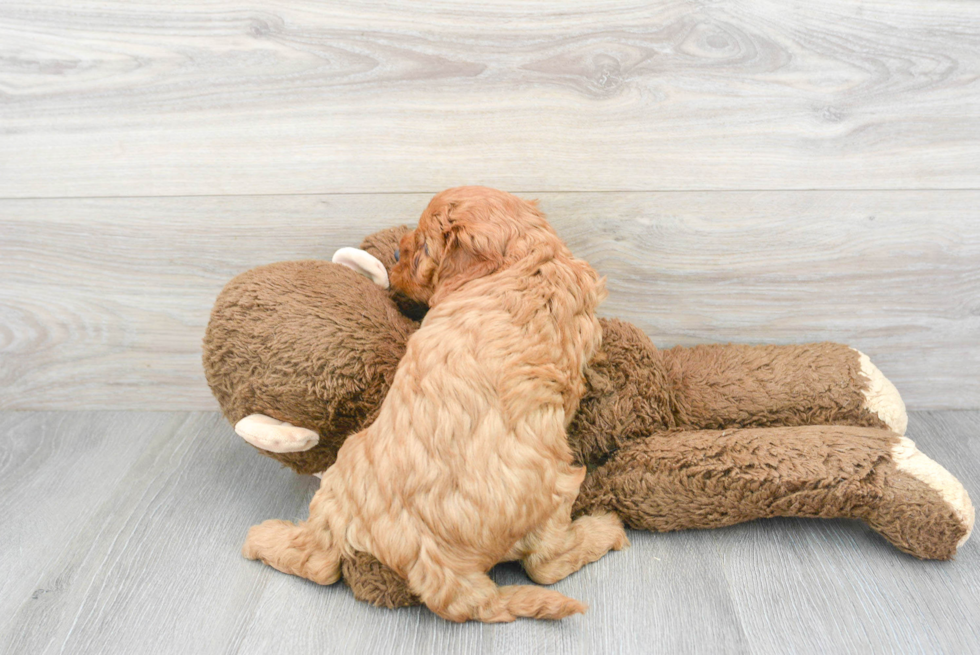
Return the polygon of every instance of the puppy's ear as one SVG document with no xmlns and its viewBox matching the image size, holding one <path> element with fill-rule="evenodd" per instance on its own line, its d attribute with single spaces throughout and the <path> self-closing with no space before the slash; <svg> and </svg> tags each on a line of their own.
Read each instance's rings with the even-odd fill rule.
<svg viewBox="0 0 980 655">
<path fill-rule="evenodd" d="M 446 293 L 471 280 L 491 274 L 501 266 L 504 260 L 504 251 L 506 239 L 502 226 L 475 220 L 456 204 L 452 202 L 440 219 L 444 246 L 437 273 L 440 288 L 430 303 L 431 305 Z"/>
</svg>

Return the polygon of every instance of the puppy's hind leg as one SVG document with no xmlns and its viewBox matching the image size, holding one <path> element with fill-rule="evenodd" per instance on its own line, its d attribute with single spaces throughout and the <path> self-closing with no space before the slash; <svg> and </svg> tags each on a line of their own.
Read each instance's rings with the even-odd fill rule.
<svg viewBox="0 0 980 655">
<path fill-rule="evenodd" d="M 242 549 L 243 556 L 248 559 L 258 559 L 282 572 L 303 577 L 320 584 L 329 585 L 339 581 L 341 555 L 339 547 L 334 544 L 329 531 L 312 527 L 306 521 L 298 524 L 280 520 L 269 520 L 251 528 Z"/>
<path fill-rule="evenodd" d="M 517 617 L 525 617 L 541 619 L 561 619 L 576 613 L 585 613 L 586 606 L 555 591 L 527 585 L 499 587 L 483 571 L 456 571 L 443 565 L 436 565 L 428 558 L 422 557 L 409 573 L 409 582 L 412 589 L 432 611 L 443 618 L 458 622 L 473 620 L 488 622 L 511 622 Z"/>
<path fill-rule="evenodd" d="M 620 550 L 630 545 L 620 518 L 614 514 L 599 514 L 577 518 L 574 522 L 567 518 L 551 522 L 536 534 L 525 541 L 526 551 L 521 561 L 530 578 L 540 584 L 551 584 L 564 578 L 587 564 L 598 560 L 610 550 Z"/>
<path fill-rule="evenodd" d="M 571 520 L 571 509 L 585 475 L 583 467 L 562 476 L 557 491 L 564 496 L 564 500 L 550 519 L 519 543 L 514 554 L 520 558 L 525 569 L 531 579 L 540 584 L 551 584 L 566 577 L 588 563 L 598 560 L 610 550 L 619 550 L 630 545 L 621 519 L 613 513 L 599 513 Z"/>
</svg>

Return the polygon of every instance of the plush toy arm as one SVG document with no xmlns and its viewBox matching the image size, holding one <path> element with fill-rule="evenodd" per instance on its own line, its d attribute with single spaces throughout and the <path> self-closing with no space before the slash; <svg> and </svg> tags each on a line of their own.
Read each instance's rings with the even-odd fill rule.
<svg viewBox="0 0 980 655">
<path fill-rule="evenodd" d="M 701 428 L 749 427 L 839 424 L 872 427 L 886 427 L 899 434 L 904 434 L 907 424 L 907 416 L 904 404 L 898 392 L 865 355 L 854 349 L 836 343 L 816 343 L 794 346 L 709 345 L 661 351 L 667 376 L 674 393 L 674 408 L 677 424 Z"/>
<path fill-rule="evenodd" d="M 615 511 L 630 527 L 658 531 L 720 527 L 764 517 L 783 516 L 861 519 L 899 549 L 923 559 L 950 559 L 970 535 L 975 512 L 965 489 L 947 470 L 917 450 L 913 442 L 886 430 L 843 426 L 812 426 L 788 428 L 664 432 L 629 444 L 589 475 L 582 487 L 575 512 Z"/>
</svg>

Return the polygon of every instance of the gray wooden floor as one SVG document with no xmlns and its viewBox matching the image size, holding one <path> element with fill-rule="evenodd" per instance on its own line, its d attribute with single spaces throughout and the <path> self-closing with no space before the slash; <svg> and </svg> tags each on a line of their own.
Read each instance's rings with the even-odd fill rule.
<svg viewBox="0 0 980 655">
<path fill-rule="evenodd" d="M 255 454 L 215 412 L 0 412 L 0 650 L 4 653 L 369 653 L 406 652 L 432 653 L 873 652 L 977 652 L 980 648 L 980 549 L 973 539 L 952 563 L 923 562 L 897 552 L 858 521 L 772 520 L 712 531 L 657 534 L 632 532 L 633 548 L 609 556 L 556 585 L 559 589 L 590 604 L 589 613 L 558 623 L 523 621 L 507 625 L 449 624 L 422 609 L 380 610 L 358 603 L 344 586 L 321 587 L 240 558 L 238 550 L 249 525 L 270 517 L 303 517 L 316 483 Z M 909 433 L 922 449 L 947 466 L 977 497 L 980 486 L 980 412 L 913 413 Z M 526 581 L 518 566 L 501 566 L 495 576 L 502 583 Z"/>
</svg>

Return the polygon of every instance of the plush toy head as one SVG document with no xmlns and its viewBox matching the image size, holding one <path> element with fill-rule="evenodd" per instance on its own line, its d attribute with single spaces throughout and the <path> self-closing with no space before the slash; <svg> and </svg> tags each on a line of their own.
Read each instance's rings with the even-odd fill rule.
<svg viewBox="0 0 980 655">
<path fill-rule="evenodd" d="M 419 325 L 411 316 L 423 316 L 425 308 L 389 292 L 364 275 L 339 264 L 322 261 L 299 261 L 272 264 L 245 272 L 228 283 L 215 303 L 204 341 L 204 367 L 209 384 L 227 419 L 234 424 L 248 415 L 260 413 L 319 433 L 319 442 L 310 449 L 298 452 L 263 452 L 302 473 L 319 473 L 331 465 L 344 438 L 368 425 L 376 414 L 409 338 Z M 365 241 L 363 248 L 391 267 L 397 240 L 408 228 L 401 227 L 378 233 Z"/>
</svg>

